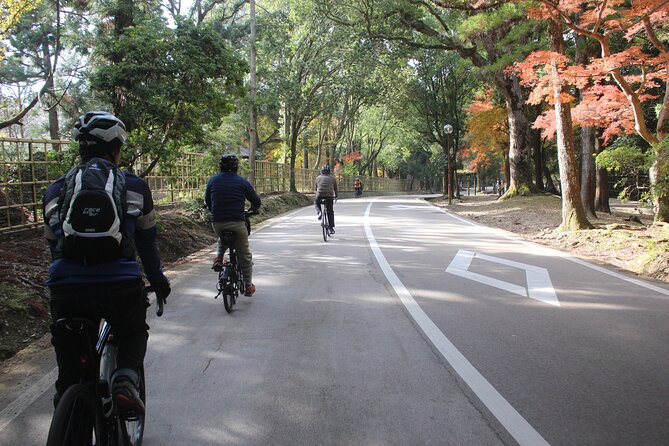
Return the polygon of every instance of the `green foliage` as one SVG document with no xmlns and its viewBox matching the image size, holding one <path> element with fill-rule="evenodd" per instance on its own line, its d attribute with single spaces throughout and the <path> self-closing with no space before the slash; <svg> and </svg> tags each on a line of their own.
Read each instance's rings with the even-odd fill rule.
<svg viewBox="0 0 669 446">
<path fill-rule="evenodd" d="M 28 302 L 32 297 L 26 290 L 9 284 L 3 284 L 0 294 L 0 315 L 5 315 L 8 311 L 15 312 L 22 312 L 28 310 Z"/>
<path fill-rule="evenodd" d="M 654 157 L 650 151 L 644 152 L 640 147 L 633 145 L 619 145 L 619 146 L 607 149 L 596 156 L 596 164 L 599 168 L 603 168 L 610 172 L 620 175 L 620 180 L 616 182 L 615 187 L 621 189 L 618 195 L 619 200 L 628 200 L 633 193 L 637 191 L 637 184 L 629 184 L 628 178 L 636 176 L 639 172 L 648 170 L 653 161 Z M 645 205 L 650 206 L 652 202 L 652 191 L 641 191 L 639 195 L 639 201 Z"/>
<path fill-rule="evenodd" d="M 204 205 L 204 201 L 202 197 L 205 195 L 203 190 L 201 196 L 193 199 L 185 203 L 184 210 L 188 215 L 192 219 L 199 222 L 205 222 L 210 221 L 211 215 L 209 211 Z"/>
<path fill-rule="evenodd" d="M 650 157 L 637 146 L 622 145 L 617 147 L 605 150 L 596 156 L 596 163 L 597 167 L 606 169 L 607 171 L 625 175 L 634 173 L 643 170 L 647 170 L 651 161 Z"/>
<path fill-rule="evenodd" d="M 183 22 L 175 29 L 170 28 L 158 17 L 146 17 L 134 26 L 127 28 L 120 36 L 108 35 L 100 39 L 95 52 L 95 67 L 90 86 L 118 108 L 117 113 L 126 124 L 130 132 L 128 147 L 134 154 L 132 159 L 140 154 L 174 159 L 185 146 L 201 143 L 206 139 L 205 126 L 219 126 L 222 118 L 232 111 L 234 99 L 242 95 L 242 77 L 247 65 L 226 46 L 224 40 L 212 29 L 203 25 L 197 27 L 188 22 Z"/>
<path fill-rule="evenodd" d="M 42 0 L 0 0 L 0 61 L 3 60 L 6 49 L 3 41 L 13 30 L 18 24 L 22 17 L 40 4 Z"/>
</svg>

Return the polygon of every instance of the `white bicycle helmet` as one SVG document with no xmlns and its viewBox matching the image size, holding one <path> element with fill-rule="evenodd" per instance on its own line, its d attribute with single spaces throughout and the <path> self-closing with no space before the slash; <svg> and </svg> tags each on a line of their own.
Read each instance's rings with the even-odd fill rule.
<svg viewBox="0 0 669 446">
<path fill-rule="evenodd" d="M 112 143 L 115 139 L 121 144 L 126 143 L 126 131 L 125 124 L 119 119 L 111 113 L 99 111 L 87 113 L 79 118 L 72 131 L 72 135 L 75 141 L 90 141 L 94 143 Z"/>
</svg>

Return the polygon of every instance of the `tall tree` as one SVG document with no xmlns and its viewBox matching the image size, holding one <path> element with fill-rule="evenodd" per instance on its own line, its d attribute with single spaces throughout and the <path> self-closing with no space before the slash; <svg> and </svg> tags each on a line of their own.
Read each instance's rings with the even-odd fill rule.
<svg viewBox="0 0 669 446">
<path fill-rule="evenodd" d="M 312 121 L 321 116 L 334 113 L 333 103 L 344 98 L 337 92 L 336 81 L 338 74 L 346 71 L 352 64 L 352 55 L 359 54 L 355 48 L 356 42 L 350 32 L 332 26 L 317 15 L 310 0 L 306 0 L 299 2 L 278 2 L 278 7 L 272 16 L 265 15 L 265 34 L 261 37 L 259 57 L 263 57 L 263 65 L 270 68 L 263 73 L 263 82 L 267 83 L 281 105 L 287 157 L 291 172 L 290 189 L 295 190 L 295 169 L 298 152 L 299 137 Z M 271 31 L 268 27 L 269 22 L 272 26 Z"/>
<path fill-rule="evenodd" d="M 19 23 L 23 15 L 32 10 L 40 4 L 41 0 L 0 0 L 0 62 L 4 57 L 6 49 L 4 41 L 11 33 Z"/>
<path fill-rule="evenodd" d="M 184 146 L 198 144 L 204 140 L 206 126 L 218 126 L 223 117 L 231 112 L 234 100 L 242 94 L 242 76 L 246 66 L 231 50 L 219 33 L 205 24 L 196 26 L 187 20 L 170 29 L 150 3 L 121 0 L 118 9 L 110 11 L 114 21 L 110 32 L 105 22 L 101 23 L 101 33 L 93 53 L 94 70 L 91 81 L 92 89 L 112 105 L 112 110 L 124 120 L 131 135 L 128 147 L 132 152 L 130 162 L 142 155 L 150 155 L 152 162 L 149 169 L 153 168 L 160 158 L 174 158 Z"/>
<path fill-rule="evenodd" d="M 634 130 L 654 148 L 655 159 L 649 172 L 652 186 L 656 221 L 669 222 L 669 109 L 669 79 L 666 74 L 669 69 L 669 52 L 663 32 L 669 24 L 669 0 L 618 2 L 603 0 L 592 1 L 576 0 L 562 0 L 558 1 L 540 0 L 541 8 L 533 11 L 533 17 L 549 19 L 566 27 L 576 34 L 583 35 L 598 42 L 602 57 L 591 61 L 585 68 L 572 70 L 574 75 L 569 78 L 574 85 L 582 85 L 584 79 L 593 79 L 600 85 L 605 85 L 609 82 L 616 87 L 615 91 L 600 89 L 599 94 L 608 97 L 610 102 L 622 99 L 627 103 L 627 109 L 634 121 Z M 657 89 L 663 85 L 663 98 L 657 102 L 657 119 L 653 129 L 651 117 L 642 102 L 655 100 Z M 613 38 L 626 38 L 630 44 L 613 46 Z"/>
<path fill-rule="evenodd" d="M 535 38 L 537 23 L 527 20 L 524 6 L 507 2 L 485 1 L 467 3 L 457 2 L 397 0 L 390 1 L 378 0 L 363 3 L 346 1 L 331 2 L 322 0 L 322 8 L 331 20 L 353 27 L 363 26 L 371 37 L 426 49 L 453 51 L 484 71 L 503 95 L 509 121 L 510 137 L 509 155 L 511 168 L 511 186 L 507 192 L 507 196 L 535 191 L 531 158 L 527 144 L 528 123 L 525 113 L 525 97 L 517 76 L 503 69 L 514 60 L 519 60 L 537 45 Z"/>
<path fill-rule="evenodd" d="M 39 103 L 49 112 L 49 131 L 51 139 L 58 139 L 58 115 L 57 106 L 62 94 L 57 94 L 55 86 L 55 78 L 62 49 L 61 43 L 62 21 L 60 2 L 27 2 L 20 0 L 3 0 L 0 4 L 0 37 L 9 37 L 11 56 L 4 61 L 5 46 L 0 47 L 0 59 L 3 84 L 13 84 L 23 88 L 28 87 L 31 92 L 31 100 L 26 104 L 21 104 L 20 108 L 14 112 L 10 118 L 0 123 L 0 129 L 21 123 L 22 119 Z M 33 87 L 39 83 L 43 85 L 34 92 Z"/>
<path fill-rule="evenodd" d="M 416 112 L 421 119 L 419 130 L 425 139 L 442 147 L 445 156 L 446 164 L 444 168 L 444 193 L 452 192 L 448 199 L 452 199 L 453 188 L 448 186 L 449 178 L 452 186 L 455 179 L 455 161 L 461 137 L 464 133 L 464 108 L 471 102 L 475 89 L 479 85 L 477 77 L 472 71 L 471 65 L 467 64 L 456 54 L 431 51 L 424 51 L 414 62 L 416 72 L 409 101 L 415 108 Z M 451 125 L 453 134 L 449 134 L 444 130 L 445 125 Z"/>
<path fill-rule="evenodd" d="M 592 227 L 586 217 L 581 199 L 578 172 L 574 142 L 574 136 L 571 113 L 570 97 L 566 87 L 559 77 L 558 63 L 559 57 L 564 54 L 563 30 L 561 24 L 551 21 L 549 25 L 549 33 L 553 55 L 550 64 L 552 83 L 552 100 L 555 108 L 556 126 L 562 202 L 562 223 L 560 227 L 563 230 L 571 230 L 586 229 Z"/>
</svg>

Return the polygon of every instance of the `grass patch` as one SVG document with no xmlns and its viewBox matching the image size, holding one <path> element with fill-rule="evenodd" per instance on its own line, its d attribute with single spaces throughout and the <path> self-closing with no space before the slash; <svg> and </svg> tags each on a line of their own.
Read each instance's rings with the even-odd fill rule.
<svg viewBox="0 0 669 446">
<path fill-rule="evenodd" d="M 30 299 L 34 299 L 34 296 L 26 290 L 7 284 L 3 284 L 0 287 L 0 315 L 4 315 L 7 311 L 18 312 L 28 311 L 28 302 Z"/>
</svg>

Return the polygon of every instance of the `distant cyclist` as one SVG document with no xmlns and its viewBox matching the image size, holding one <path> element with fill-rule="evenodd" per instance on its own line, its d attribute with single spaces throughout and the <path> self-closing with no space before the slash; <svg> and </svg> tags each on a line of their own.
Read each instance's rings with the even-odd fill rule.
<svg viewBox="0 0 669 446">
<path fill-rule="evenodd" d="M 252 281 L 252 254 L 249 247 L 248 235 L 245 216 L 245 201 L 249 201 L 253 209 L 258 210 L 261 205 L 261 200 L 250 182 L 238 175 L 239 160 L 235 155 L 230 154 L 221 156 L 219 163 L 220 172 L 209 179 L 205 193 L 205 202 L 212 215 L 212 226 L 219 239 L 217 247 L 217 254 L 212 269 L 221 264 L 227 247 L 221 243 L 220 236 L 223 231 L 231 231 L 235 233 L 235 245 L 245 284 L 245 295 L 250 296 L 255 292 L 256 288 Z"/>
<path fill-rule="evenodd" d="M 362 194 L 363 188 L 363 184 L 360 179 L 361 178 L 356 178 L 356 180 L 354 182 L 354 193 L 355 197 L 360 197 Z"/>
<path fill-rule="evenodd" d="M 318 219 L 322 219 L 322 204 L 325 203 L 329 226 L 330 234 L 334 234 L 335 221 L 334 216 L 333 203 L 338 195 L 337 183 L 335 178 L 331 174 L 331 170 L 329 165 L 325 165 L 320 170 L 321 174 L 316 178 L 315 185 L 315 204 L 318 214 Z"/>
<path fill-rule="evenodd" d="M 145 180 L 117 168 L 121 157 L 121 146 L 126 140 L 125 124 L 111 113 L 91 112 L 80 117 L 73 128 L 73 139 L 78 142 L 82 163 L 47 187 L 43 197 L 45 232 L 52 256 L 47 284 L 50 290 L 50 303 L 52 320 L 51 331 L 58 367 L 54 406 L 69 386 L 77 383 L 80 375 L 80 337 L 54 324 L 60 318 L 85 318 L 97 324 L 102 317 L 110 322 L 118 347 L 118 368 L 112 375 L 113 394 L 122 417 L 137 416 L 145 411 L 138 391 L 139 381 L 147 346 L 148 330 L 146 311 L 149 304 L 143 291 L 144 284 L 136 253 L 140 256 L 144 272 L 159 298 L 165 298 L 171 293 L 170 283 L 163 273 L 156 245 L 156 215 L 151 192 Z"/>
</svg>

